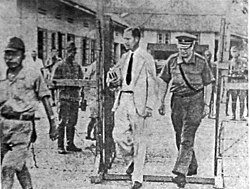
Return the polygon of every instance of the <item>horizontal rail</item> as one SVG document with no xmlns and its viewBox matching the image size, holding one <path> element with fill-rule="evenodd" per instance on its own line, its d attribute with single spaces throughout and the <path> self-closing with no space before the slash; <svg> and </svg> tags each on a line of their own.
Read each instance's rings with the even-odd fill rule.
<svg viewBox="0 0 250 189">
<path fill-rule="evenodd" d="M 62 87 L 68 86 L 79 87 L 88 87 L 95 88 L 96 86 L 96 81 L 90 80 L 71 79 L 55 79 L 51 81 L 46 81 L 47 85 L 50 87 L 55 87 L 53 88 Z"/>
<path fill-rule="evenodd" d="M 210 178 L 194 177 L 187 177 L 186 179 L 188 184 L 198 184 L 213 185 L 215 184 L 215 180 L 214 178 Z M 172 182 L 172 176 L 164 176 L 148 175 L 144 175 L 143 178 L 144 181 L 147 182 Z M 131 180 L 131 176 L 127 175 L 117 174 L 104 174 L 103 180 L 118 181 L 126 181 Z"/>
</svg>

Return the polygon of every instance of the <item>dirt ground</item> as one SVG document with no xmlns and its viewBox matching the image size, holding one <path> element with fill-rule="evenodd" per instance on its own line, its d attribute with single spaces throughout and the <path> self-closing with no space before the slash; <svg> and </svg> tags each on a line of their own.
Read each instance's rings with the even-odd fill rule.
<svg viewBox="0 0 250 189">
<path fill-rule="evenodd" d="M 127 189 L 131 187 L 131 182 L 122 182 L 124 181 L 114 182 L 110 181 L 99 184 L 92 184 L 89 177 L 94 174 L 95 152 L 95 142 L 91 141 L 85 140 L 86 133 L 86 129 L 89 119 L 89 111 L 88 107 L 85 112 L 79 111 L 79 117 L 76 129 L 76 134 L 75 141 L 77 146 L 83 148 L 82 152 L 63 155 L 57 154 L 57 143 L 49 140 L 48 129 L 49 131 L 48 122 L 46 119 L 45 113 L 41 106 L 39 110 L 39 116 L 41 119 L 36 122 L 37 126 L 38 138 L 34 145 L 34 149 L 37 165 L 39 167 L 35 167 L 32 154 L 31 152 L 27 163 L 31 173 L 34 189 L 121 189 Z M 152 133 L 149 140 L 149 145 L 146 158 L 146 162 L 144 174 L 157 175 L 166 175 L 173 176 L 171 172 L 177 155 L 177 151 L 175 145 L 175 136 L 170 119 L 170 115 L 168 112 L 166 116 L 161 116 L 155 113 L 154 122 L 152 126 Z M 196 134 L 195 148 L 199 165 L 198 173 L 197 177 L 213 177 L 214 140 L 214 130 L 215 120 L 205 118 L 202 123 Z M 227 188 L 238 189 L 248 188 L 247 181 L 247 173 L 244 172 L 244 175 L 230 176 L 226 178 Z M 145 182 L 142 189 L 161 189 L 165 188 L 172 189 L 178 188 L 172 183 L 153 183 Z M 126 169 L 123 165 L 122 160 L 117 157 L 109 173 L 120 173 L 124 174 Z M 212 189 L 214 186 L 186 184 L 186 189 Z M 229 153 L 234 147 L 238 149 L 246 149 L 247 142 L 247 138 L 234 145 L 231 149 L 226 152 Z M 248 131 L 246 125 L 238 126 L 236 138 Z M 232 164 L 228 164 L 227 169 L 225 169 L 225 173 L 231 172 L 232 168 Z M 19 183 L 15 180 L 14 189 L 21 189 Z M 237 161 L 231 157 L 230 161 L 234 163 L 233 167 L 237 167 Z M 248 157 L 247 150 L 238 153 L 244 153 L 246 158 Z M 227 143 L 229 147 L 233 143 Z M 240 182 L 244 184 L 238 187 Z M 244 155 L 237 154 L 241 157 Z M 240 127 L 244 128 L 244 132 Z M 248 167 L 248 163 L 244 166 Z"/>
</svg>

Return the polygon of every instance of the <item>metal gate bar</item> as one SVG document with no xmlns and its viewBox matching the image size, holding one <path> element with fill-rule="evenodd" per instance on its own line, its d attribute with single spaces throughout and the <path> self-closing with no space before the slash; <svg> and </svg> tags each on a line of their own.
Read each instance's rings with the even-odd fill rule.
<svg viewBox="0 0 250 189">
<path fill-rule="evenodd" d="M 187 177 L 186 179 L 188 184 L 199 184 L 214 185 L 215 183 L 215 179 L 213 178 L 194 177 L 193 177 Z M 143 177 L 143 181 L 148 182 L 172 182 L 172 176 L 160 176 L 152 175 L 144 175 Z M 131 176 L 130 175 L 118 174 L 104 174 L 104 175 L 103 179 L 109 181 L 129 181 L 131 180 Z"/>
</svg>

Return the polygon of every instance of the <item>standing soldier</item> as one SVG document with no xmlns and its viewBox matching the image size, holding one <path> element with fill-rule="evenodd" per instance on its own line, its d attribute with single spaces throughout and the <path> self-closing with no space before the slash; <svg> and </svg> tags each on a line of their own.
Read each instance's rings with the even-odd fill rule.
<svg viewBox="0 0 250 189">
<path fill-rule="evenodd" d="M 77 123 L 79 105 L 80 95 L 80 87 L 65 86 L 59 89 L 59 119 L 60 123 L 59 126 L 58 149 L 58 154 L 63 154 L 67 153 L 66 151 L 73 151 L 78 152 L 82 150 L 74 145 L 75 126 Z M 63 61 L 59 63 L 55 70 L 54 75 L 52 79 L 83 79 L 83 73 L 81 69 L 80 65 L 75 62 L 75 58 L 77 47 L 76 49 L 75 43 L 71 41 L 68 44 L 66 49 L 67 53 L 66 57 Z M 64 144 L 65 129 L 66 127 L 67 146 L 65 151 Z"/>
<path fill-rule="evenodd" d="M 235 46 L 234 46 L 232 47 L 230 53 L 231 51 L 232 58 L 229 63 L 229 73 L 228 82 L 234 83 L 238 83 L 238 84 L 242 83 L 247 82 L 247 76 L 248 78 L 247 71 L 247 65 L 240 57 L 239 49 Z M 232 111 L 233 117 L 232 115 L 232 120 L 236 120 L 236 109 L 237 99 L 239 96 L 240 108 L 240 120 L 242 121 L 246 121 L 246 120 L 243 115 L 244 114 L 245 100 L 247 94 L 247 90 L 243 89 L 231 89 L 229 90 L 232 98 Z"/>
<path fill-rule="evenodd" d="M 124 54 L 117 64 L 109 71 L 107 80 L 108 86 L 113 85 L 121 84 L 121 88 L 117 96 L 113 109 L 116 118 L 115 125 L 113 132 L 113 136 L 118 149 L 122 154 L 124 159 L 129 158 L 128 162 L 129 164 L 126 174 L 132 174 L 132 180 L 133 184 L 132 189 L 138 189 L 142 187 L 143 175 L 143 171 L 145 159 L 148 136 L 148 126 L 152 126 L 149 124 L 152 114 L 152 110 L 154 106 L 156 97 L 155 89 L 156 81 L 156 73 L 153 58 L 150 54 L 140 48 L 139 45 L 141 34 L 139 28 L 127 28 L 124 32 L 125 45 L 130 50 Z"/>
<path fill-rule="evenodd" d="M 49 100 L 50 93 L 46 85 L 40 72 L 33 69 L 28 66 L 23 67 L 24 61 L 26 65 L 31 65 L 25 61 L 25 47 L 23 42 L 20 38 L 14 37 L 9 40 L 9 41 L 4 54 L 4 59 L 7 66 L 7 70 L 0 74 L 0 122 L 1 144 L 2 189 L 12 189 L 15 173 L 20 183 L 23 188 L 32 188 L 31 177 L 26 164 L 26 159 L 28 155 L 28 150 L 31 140 L 32 133 L 34 132 L 34 119 L 38 104 L 38 99 L 41 99 L 45 108 L 49 120 L 50 126 L 49 136 L 54 141 L 57 137 L 57 130 L 55 116 L 50 105 Z"/>
<path fill-rule="evenodd" d="M 196 175 L 198 166 L 194 151 L 194 144 L 195 134 L 200 124 L 203 117 L 208 113 L 211 94 L 211 84 L 214 79 L 211 71 L 205 59 L 194 51 L 196 36 L 187 33 L 177 36 L 179 52 L 170 56 L 168 59 L 159 76 L 162 79 L 166 82 L 166 86 L 161 98 L 161 105 L 159 108 L 159 113 L 164 116 L 165 112 L 165 98 L 168 88 L 169 83 L 172 79 L 172 85 L 170 91 L 173 93 L 171 101 L 171 117 L 176 135 L 176 143 L 179 153 L 174 168 L 172 172 L 177 175 L 173 180 L 180 188 L 184 188 L 186 183 L 186 176 Z"/>
</svg>

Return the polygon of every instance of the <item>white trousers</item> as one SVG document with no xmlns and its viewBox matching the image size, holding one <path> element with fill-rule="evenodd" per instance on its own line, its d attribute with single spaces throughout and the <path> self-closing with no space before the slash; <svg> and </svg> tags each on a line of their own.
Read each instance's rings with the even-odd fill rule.
<svg viewBox="0 0 250 189">
<path fill-rule="evenodd" d="M 137 114 L 133 98 L 133 94 L 127 93 L 122 93 L 120 99 L 120 103 L 115 113 L 115 126 L 113 132 L 113 137 L 118 151 L 123 157 L 126 163 L 129 164 L 133 161 L 134 163 L 134 171 L 132 175 L 132 182 L 137 181 L 142 183 L 143 179 L 143 171 L 145 160 L 147 143 L 147 124 L 145 119 Z"/>
</svg>

